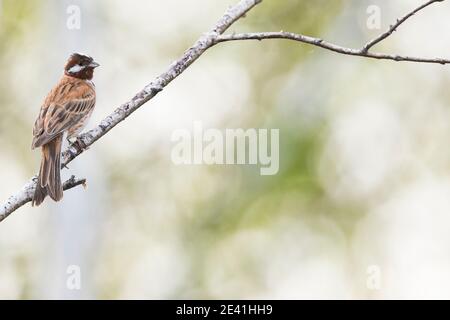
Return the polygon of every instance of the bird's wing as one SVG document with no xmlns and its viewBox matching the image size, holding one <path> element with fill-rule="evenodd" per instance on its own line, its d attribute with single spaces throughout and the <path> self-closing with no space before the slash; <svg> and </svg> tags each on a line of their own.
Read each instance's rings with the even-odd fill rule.
<svg viewBox="0 0 450 320">
<path fill-rule="evenodd" d="M 32 149 L 42 146 L 50 141 L 59 134 L 62 133 L 78 123 L 83 117 L 87 113 L 91 111 L 95 104 L 95 92 L 92 87 L 83 81 L 74 80 L 76 81 L 63 83 L 52 90 L 46 99 L 34 126 L 33 133 L 34 138 L 32 145 Z"/>
</svg>

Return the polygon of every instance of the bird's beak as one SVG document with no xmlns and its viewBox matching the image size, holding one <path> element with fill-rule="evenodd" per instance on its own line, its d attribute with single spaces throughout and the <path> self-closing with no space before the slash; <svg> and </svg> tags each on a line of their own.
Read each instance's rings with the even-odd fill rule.
<svg viewBox="0 0 450 320">
<path fill-rule="evenodd" d="M 101 64 L 96 63 L 98 62 L 92 61 L 89 65 L 89 67 L 94 68 L 101 66 L 99 65 Z"/>
</svg>

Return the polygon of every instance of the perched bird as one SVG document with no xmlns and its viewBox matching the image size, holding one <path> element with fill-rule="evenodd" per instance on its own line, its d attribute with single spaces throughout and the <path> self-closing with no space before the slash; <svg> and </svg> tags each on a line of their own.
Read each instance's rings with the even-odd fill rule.
<svg viewBox="0 0 450 320">
<path fill-rule="evenodd" d="M 64 134 L 67 134 L 67 139 L 74 137 L 83 129 L 91 115 L 95 105 L 96 98 L 95 87 L 92 81 L 94 69 L 99 66 L 91 57 L 74 52 L 69 58 L 64 69 L 64 74 L 57 85 L 52 89 L 43 102 L 37 119 L 34 124 L 33 133 L 32 149 L 42 147 L 42 159 L 36 189 L 32 201 L 32 205 L 40 206 L 47 194 L 54 200 L 59 201 L 63 196 L 63 192 L 60 175 L 61 163 L 61 147 Z"/>
</svg>

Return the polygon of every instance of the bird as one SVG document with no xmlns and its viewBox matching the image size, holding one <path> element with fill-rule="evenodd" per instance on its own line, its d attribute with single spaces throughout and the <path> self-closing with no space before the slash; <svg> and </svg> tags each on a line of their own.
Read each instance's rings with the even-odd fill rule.
<svg viewBox="0 0 450 320">
<path fill-rule="evenodd" d="M 48 194 L 53 201 L 60 201 L 63 197 L 63 190 L 60 177 L 61 163 L 61 148 L 64 135 L 70 144 L 70 139 L 75 138 L 83 129 L 87 123 L 94 109 L 96 101 L 95 85 L 92 81 L 94 71 L 99 65 L 92 57 L 79 53 L 73 53 L 69 57 L 64 67 L 64 74 L 54 88 L 49 92 L 41 106 L 39 114 L 34 124 L 33 131 L 32 150 L 40 147 L 42 152 L 41 162 L 35 191 L 32 200 L 32 206 L 39 206 Z"/>
</svg>

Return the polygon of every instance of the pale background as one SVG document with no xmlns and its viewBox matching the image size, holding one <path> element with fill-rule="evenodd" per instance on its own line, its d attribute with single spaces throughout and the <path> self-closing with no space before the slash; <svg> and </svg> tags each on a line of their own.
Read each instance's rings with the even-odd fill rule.
<svg viewBox="0 0 450 320">
<path fill-rule="evenodd" d="M 79 188 L 66 192 L 62 203 L 47 201 L 39 208 L 23 207 L 0 224 L 0 298 L 14 299 L 143 298 L 346 298 L 450 298 L 450 74 L 449 67 L 379 61 L 342 56 L 297 43 L 273 40 L 265 42 L 240 42 L 223 44 L 210 50 L 154 99 L 73 162 L 63 174 L 88 178 L 88 189 Z M 97 123 L 168 67 L 237 0 L 147 1 L 58 1 L 0 0 L 0 202 L 18 190 L 39 169 L 39 152 L 30 150 L 32 125 L 45 95 L 60 77 L 66 57 L 75 50 L 91 54 L 101 65 L 94 76 L 99 101 L 89 127 Z M 366 28 L 367 7 L 372 4 L 380 5 L 383 30 L 398 17 L 424 1 L 398 0 L 348 1 L 326 0 L 265 0 L 229 31 L 289 31 L 319 36 L 343 45 L 358 47 L 381 31 Z M 280 128 L 280 170 L 278 176 L 262 177 L 254 166 L 174 166 L 170 160 L 171 134 L 175 129 L 190 129 L 194 120 L 212 128 Z M 377 50 L 414 55 L 450 57 L 450 2 L 434 5 L 413 18 Z M 69 30 L 66 26 L 68 5 L 78 5 L 81 10 L 81 30 Z M 81 290 L 69 290 L 66 285 L 69 265 L 81 267 Z"/>
</svg>

